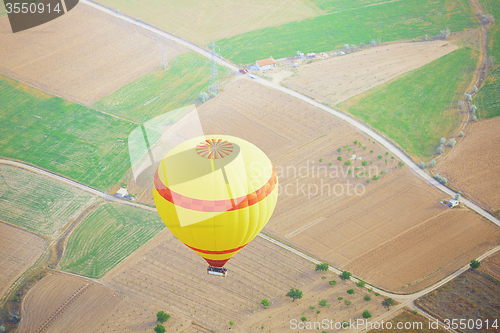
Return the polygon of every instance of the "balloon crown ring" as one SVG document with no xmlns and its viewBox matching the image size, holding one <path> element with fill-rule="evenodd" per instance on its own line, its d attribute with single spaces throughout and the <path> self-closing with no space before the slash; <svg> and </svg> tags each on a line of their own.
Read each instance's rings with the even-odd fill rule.
<svg viewBox="0 0 500 333">
<path fill-rule="evenodd" d="M 196 151 L 199 155 L 208 159 L 220 159 L 228 156 L 234 151 L 234 146 L 230 142 L 220 139 L 208 139 L 199 143 L 196 147 Z"/>
</svg>

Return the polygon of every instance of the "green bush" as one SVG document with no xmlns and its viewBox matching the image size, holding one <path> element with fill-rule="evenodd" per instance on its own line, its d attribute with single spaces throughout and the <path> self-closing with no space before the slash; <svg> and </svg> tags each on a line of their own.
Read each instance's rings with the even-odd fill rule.
<svg viewBox="0 0 500 333">
<path fill-rule="evenodd" d="M 347 271 L 343 271 L 339 276 L 342 280 L 349 280 L 351 276 L 351 273 Z"/>
<path fill-rule="evenodd" d="M 365 301 L 370 301 L 371 299 L 372 298 L 368 295 L 365 295 L 364 298 Z"/>
<path fill-rule="evenodd" d="M 372 317 L 372 316 L 366 309 L 362 314 L 363 318 L 367 319 Z"/>
<path fill-rule="evenodd" d="M 322 158 L 321 159 L 320 157 L 319 162 L 322 162 Z"/>
<path fill-rule="evenodd" d="M 339 295 L 338 300 L 342 300 L 344 298 L 340 296 Z"/>
<path fill-rule="evenodd" d="M 352 302 L 348 300 L 344 300 L 344 304 L 347 306 L 351 305 L 352 303 Z"/>
<path fill-rule="evenodd" d="M 154 329 L 155 332 L 158 333 L 165 333 L 166 330 L 164 326 L 160 324 L 157 324 L 157 325 Z"/>
<path fill-rule="evenodd" d="M 326 306 L 327 304 L 327 300 L 326 299 L 322 299 L 319 301 L 319 305 L 322 306 Z"/>
<path fill-rule="evenodd" d="M 342 161 L 342 157 L 340 156 L 338 156 L 337 159 L 338 161 Z"/>
<path fill-rule="evenodd" d="M 376 175 L 371 178 L 374 180 L 378 180 L 379 178 L 380 177 Z"/>
<path fill-rule="evenodd" d="M 375 151 L 371 150 L 370 149 L 370 153 L 373 153 Z"/>
<path fill-rule="evenodd" d="M 350 289 L 346 291 L 348 292 L 347 293 L 352 295 L 353 294 L 355 293 L 354 289 Z"/>
<path fill-rule="evenodd" d="M 157 321 L 161 322 L 162 323 L 166 322 L 170 317 L 171 316 L 163 311 L 159 311 L 157 314 Z"/>
<path fill-rule="evenodd" d="M 368 164 L 367 161 L 362 161 L 362 166 L 366 166 Z"/>
<path fill-rule="evenodd" d="M 383 155 L 381 155 L 376 156 L 380 159 L 384 158 L 381 156 Z"/>
<path fill-rule="evenodd" d="M 336 285 L 336 281 L 335 280 L 331 280 L 330 282 L 329 280 L 329 284 L 333 286 Z"/>
<path fill-rule="evenodd" d="M 315 307 L 311 305 L 312 306 L 309 306 L 310 311 L 311 310 L 315 310 Z"/>
<path fill-rule="evenodd" d="M 359 280 L 356 284 L 358 287 L 363 288 L 365 287 L 366 284 L 367 283 L 361 280 Z"/>
<path fill-rule="evenodd" d="M 261 302 L 261 304 L 265 307 L 269 306 L 270 303 L 269 303 L 268 299 L 264 298 Z"/>
<path fill-rule="evenodd" d="M 372 180 L 368 179 L 367 178 L 366 183 L 370 183 L 371 181 Z"/>
<path fill-rule="evenodd" d="M 320 263 L 322 264 L 317 264 L 315 270 L 316 271 L 326 271 L 330 268 L 329 267 L 328 263 Z"/>
<path fill-rule="evenodd" d="M 229 323 L 232 327 L 234 324 L 234 322 L 233 321 L 229 321 Z"/>
<path fill-rule="evenodd" d="M 351 161 L 347 160 L 349 161 L 345 161 L 344 165 L 349 166 L 351 165 Z"/>
<path fill-rule="evenodd" d="M 337 151 L 338 152 L 340 153 L 341 152 L 341 148 L 338 148 Z"/>
<path fill-rule="evenodd" d="M 473 269 L 476 269 L 480 267 L 480 262 L 476 260 L 472 260 L 470 263 L 470 267 Z"/>
<path fill-rule="evenodd" d="M 301 321 L 305 322 L 306 320 L 307 322 L 307 318 L 304 316 L 302 316 L 301 319 Z"/>
</svg>

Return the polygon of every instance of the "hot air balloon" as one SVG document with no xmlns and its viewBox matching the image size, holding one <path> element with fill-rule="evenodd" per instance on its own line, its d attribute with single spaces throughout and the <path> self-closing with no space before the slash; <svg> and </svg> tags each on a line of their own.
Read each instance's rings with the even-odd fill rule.
<svg viewBox="0 0 500 333">
<path fill-rule="evenodd" d="M 209 265 L 206 273 L 225 276 L 227 271 L 223 266 L 228 260 L 256 237 L 270 219 L 276 205 L 278 194 L 278 180 L 276 172 L 269 158 L 255 145 L 236 137 L 220 135 L 209 135 L 185 141 L 169 151 L 159 164 L 154 177 L 154 188 L 153 192 L 155 204 L 160 217 L 175 237 L 206 260 Z"/>
</svg>

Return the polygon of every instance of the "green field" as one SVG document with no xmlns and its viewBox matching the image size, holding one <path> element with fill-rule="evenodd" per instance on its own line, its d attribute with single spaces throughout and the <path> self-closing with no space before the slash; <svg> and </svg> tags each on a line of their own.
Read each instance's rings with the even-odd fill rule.
<svg viewBox="0 0 500 333">
<path fill-rule="evenodd" d="M 454 111 L 450 111 L 450 106 L 455 106 L 469 83 L 471 82 L 477 61 L 477 52 L 469 48 L 462 48 L 388 83 L 352 98 L 338 105 L 342 109 L 362 120 L 366 123 L 379 130 L 401 146 L 408 154 L 426 159 L 432 157 L 441 137 L 446 137 L 458 125 L 459 115 Z"/>
<path fill-rule="evenodd" d="M 210 62 L 205 58 L 193 53 L 181 54 L 169 63 L 170 67 L 168 70 L 150 73 L 125 86 L 108 96 L 95 103 L 94 108 L 129 118 L 141 123 L 145 122 L 164 113 L 193 103 L 198 99 L 200 92 L 207 90 L 210 71 Z M 218 75 L 221 79 L 225 77 L 229 71 L 218 65 Z"/>
<path fill-rule="evenodd" d="M 101 205 L 97 210 L 87 216 L 73 232 L 69 238 L 64 256 L 61 263 L 61 268 L 66 271 L 93 278 L 100 278 L 108 271 L 119 263 L 158 233 L 165 227 L 157 213 L 147 212 L 140 209 L 116 204 L 105 203 Z"/>
<path fill-rule="evenodd" d="M 90 200 L 91 195 L 40 175 L 14 167 L 0 164 L 0 220 L 49 236 L 51 236 L 55 233 L 64 225 L 77 215 L 78 211 Z"/>
<path fill-rule="evenodd" d="M 49 95 L 0 74 L 0 99 L 1 103 L 0 124 L 0 156 L 21 160 L 104 191 L 117 184 L 130 167 L 126 140 L 129 133 L 135 128 L 135 124 L 107 115 L 90 108 Z"/>
<path fill-rule="evenodd" d="M 474 99 L 473 102 L 478 108 L 477 114 L 480 119 L 490 118 L 493 117 L 500 116 L 500 66 L 498 66 L 489 72 L 486 77 L 485 84 L 482 86 L 477 95 Z"/>
<path fill-rule="evenodd" d="M 497 65 L 500 61 L 500 5 L 498 0 L 480 0 L 481 5 L 482 5 L 485 12 L 494 15 L 495 20 L 489 31 L 488 36 L 488 56 L 495 56 Z"/>
<path fill-rule="evenodd" d="M 297 51 L 308 52 L 323 52 L 339 48 L 346 44 L 354 44 L 359 46 L 361 42 L 367 44 L 372 40 L 379 38 L 384 42 L 439 34 L 442 29 L 449 27 L 453 32 L 475 27 L 478 25 L 474 18 L 467 0 L 403 0 L 325 15 L 272 27 L 257 30 L 217 41 L 216 44 L 220 46 L 222 56 L 239 64 L 249 64 L 272 55 L 275 59 L 285 57 L 295 56 Z"/>
<path fill-rule="evenodd" d="M 500 116 L 500 5 L 497 0 L 481 0 L 481 3 L 486 13 L 492 14 L 496 19 L 494 23 L 491 27 L 488 34 L 488 56 L 495 56 L 495 68 L 489 71 L 487 75 L 483 86 L 474 100 L 474 104 L 478 107 L 478 115 L 481 119 Z"/>
<path fill-rule="evenodd" d="M 334 0 L 336 1 L 328 0 L 314 0 L 310 1 L 321 9 L 328 13 L 332 13 L 344 11 L 369 6 L 375 5 L 387 2 L 389 0 L 355 0 L 357 1 L 349 0 Z"/>
</svg>

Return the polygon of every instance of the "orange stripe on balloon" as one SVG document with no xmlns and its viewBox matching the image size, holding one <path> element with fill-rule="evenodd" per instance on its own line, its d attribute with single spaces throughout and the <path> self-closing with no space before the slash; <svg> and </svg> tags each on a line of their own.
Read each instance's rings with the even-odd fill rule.
<svg viewBox="0 0 500 333">
<path fill-rule="evenodd" d="M 160 179 L 157 170 L 154 177 L 154 185 L 159 194 L 166 200 L 177 206 L 195 211 L 208 212 L 223 212 L 235 210 L 248 207 L 258 203 L 272 193 L 277 183 L 277 175 L 273 165 L 272 174 L 268 182 L 254 192 L 242 197 L 225 200 L 205 200 L 190 198 L 177 193 L 171 190 L 164 185 Z M 236 201 L 239 204 L 235 204 Z"/>
<path fill-rule="evenodd" d="M 198 249 L 185 244 L 186 246 L 195 251 L 205 254 L 219 255 L 224 254 L 229 254 L 237 251 L 241 249 L 245 246 L 248 244 L 246 244 L 234 249 L 218 251 L 214 251 Z"/>
</svg>

